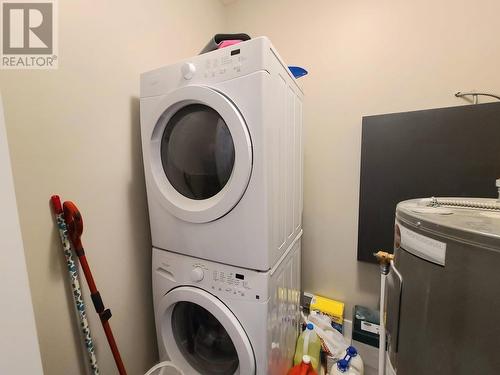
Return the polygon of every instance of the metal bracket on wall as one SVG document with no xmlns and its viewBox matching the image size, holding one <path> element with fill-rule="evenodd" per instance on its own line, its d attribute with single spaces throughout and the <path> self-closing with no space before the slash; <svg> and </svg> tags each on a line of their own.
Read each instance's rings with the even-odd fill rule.
<svg viewBox="0 0 500 375">
<path fill-rule="evenodd" d="M 495 98 L 499 100 L 500 100 L 500 96 L 493 94 L 489 93 L 469 92 L 457 92 L 456 94 L 455 92 L 455 97 L 459 97 L 472 96 L 473 98 L 473 102 L 474 104 L 478 104 L 478 96 L 486 96 Z"/>
</svg>

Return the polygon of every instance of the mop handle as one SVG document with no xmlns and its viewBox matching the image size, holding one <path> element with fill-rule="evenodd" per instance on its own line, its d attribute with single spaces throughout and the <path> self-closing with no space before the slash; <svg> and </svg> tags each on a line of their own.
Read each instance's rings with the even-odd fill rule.
<svg viewBox="0 0 500 375">
<path fill-rule="evenodd" d="M 109 345 L 111 350 L 120 375 L 126 375 L 126 371 L 110 326 L 109 320 L 112 316 L 111 310 L 106 308 L 99 292 L 97 288 L 89 265 L 85 253 L 81 240 L 81 236 L 83 232 L 83 219 L 76 205 L 72 202 L 66 201 L 63 205 L 64 216 L 67 224 L 71 242 L 82 267 L 87 283 L 91 293 L 91 297 L 96 311 L 99 316 Z"/>
<path fill-rule="evenodd" d="M 71 250 L 71 244 L 68 238 L 67 228 L 59 196 L 55 195 L 51 197 L 51 201 L 57 226 L 65 257 L 70 281 L 72 288 L 72 293 L 76 309 L 78 313 L 80 324 L 91 369 L 93 375 L 99 375 L 99 370 L 95 353 L 94 346 L 86 314 L 86 308 L 83 300 L 77 269 Z"/>
</svg>

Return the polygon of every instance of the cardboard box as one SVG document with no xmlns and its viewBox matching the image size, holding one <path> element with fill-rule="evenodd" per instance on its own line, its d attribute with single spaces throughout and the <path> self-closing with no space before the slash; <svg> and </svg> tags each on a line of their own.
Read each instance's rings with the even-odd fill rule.
<svg viewBox="0 0 500 375">
<path fill-rule="evenodd" d="M 331 318 L 332 322 L 332 326 L 340 332 L 343 333 L 344 315 L 344 310 L 345 306 L 344 303 L 335 300 L 320 296 L 309 293 L 304 292 L 302 298 L 302 305 L 304 309 L 307 313 L 312 310 L 315 310 L 327 315 Z"/>
</svg>

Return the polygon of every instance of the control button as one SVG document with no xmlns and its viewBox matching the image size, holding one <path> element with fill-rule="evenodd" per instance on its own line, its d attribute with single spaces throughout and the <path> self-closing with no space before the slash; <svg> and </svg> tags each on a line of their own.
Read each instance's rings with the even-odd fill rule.
<svg viewBox="0 0 500 375">
<path fill-rule="evenodd" d="M 204 273 L 202 269 L 199 267 L 195 267 L 191 272 L 191 280 L 194 282 L 198 282 L 202 281 L 204 277 Z"/>
<path fill-rule="evenodd" d="M 184 63 L 181 68 L 181 70 L 183 77 L 187 80 L 188 80 L 192 79 L 196 70 L 196 68 L 194 64 L 192 63 Z"/>
</svg>

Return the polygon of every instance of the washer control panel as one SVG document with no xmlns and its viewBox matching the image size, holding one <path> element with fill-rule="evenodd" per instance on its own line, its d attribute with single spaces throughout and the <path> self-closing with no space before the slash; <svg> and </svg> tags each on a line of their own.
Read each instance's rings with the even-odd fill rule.
<svg viewBox="0 0 500 375">
<path fill-rule="evenodd" d="M 169 283 L 168 288 L 174 288 L 179 286 L 190 285 L 201 288 L 221 298 L 241 299 L 266 302 L 268 298 L 268 274 L 264 272 L 260 272 L 198 259 L 183 255 L 156 249 L 153 250 L 153 272 L 155 272 L 155 277 L 161 277 L 163 281 Z"/>
<path fill-rule="evenodd" d="M 225 266 L 211 262 L 197 262 L 192 264 L 192 269 L 190 273 L 190 280 L 198 284 L 202 284 L 203 288 L 214 294 L 221 296 L 226 296 L 242 298 L 261 299 L 262 297 L 258 292 L 254 293 L 253 286 L 254 282 L 252 275 L 255 271 L 246 270 L 229 266 Z"/>
<path fill-rule="evenodd" d="M 238 296 L 244 297 L 247 295 L 251 294 L 252 288 L 249 281 L 245 279 L 245 275 L 243 271 L 238 272 L 234 272 L 216 269 L 212 271 L 212 282 L 211 289 L 219 292 L 223 292 Z"/>
</svg>

